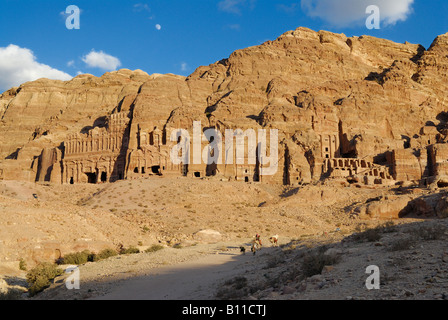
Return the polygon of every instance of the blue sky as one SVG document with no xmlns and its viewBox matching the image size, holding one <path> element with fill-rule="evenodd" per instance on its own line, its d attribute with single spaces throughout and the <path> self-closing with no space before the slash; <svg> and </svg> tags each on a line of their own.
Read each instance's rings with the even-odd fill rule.
<svg viewBox="0 0 448 320">
<path fill-rule="evenodd" d="M 208 65 L 228 56 L 235 50 L 259 44 L 267 40 L 274 40 L 283 33 L 301 26 L 317 30 L 326 30 L 351 36 L 370 35 L 400 42 L 420 43 L 427 48 L 437 35 L 448 32 L 448 21 L 445 16 L 448 11 L 448 0 L 282 0 L 278 1 L 266 0 L 117 0 L 0 0 L 0 93 L 13 85 L 42 76 L 66 80 L 80 73 L 88 73 L 99 76 L 108 71 L 123 68 L 144 70 L 148 73 L 170 73 L 189 75 L 200 65 Z M 368 4 L 376 4 L 380 10 L 381 22 L 380 29 L 369 30 L 365 24 L 368 14 L 364 11 Z M 80 29 L 66 29 L 66 8 L 70 5 L 76 5 L 80 10 Z"/>
</svg>

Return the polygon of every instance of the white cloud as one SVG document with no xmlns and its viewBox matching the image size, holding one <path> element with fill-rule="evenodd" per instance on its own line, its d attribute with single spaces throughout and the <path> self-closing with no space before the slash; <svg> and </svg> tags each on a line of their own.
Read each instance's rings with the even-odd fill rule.
<svg viewBox="0 0 448 320">
<path fill-rule="evenodd" d="M 256 0 L 223 0 L 218 3 L 218 9 L 225 12 L 234 14 L 241 15 L 241 13 L 242 7 L 249 6 L 252 10 L 255 6 Z"/>
<path fill-rule="evenodd" d="M 133 11 L 137 13 L 149 14 L 151 13 L 151 9 L 148 4 L 138 3 L 133 5 Z M 152 20 L 154 19 L 154 15 L 149 15 L 147 18 L 150 20 Z"/>
<path fill-rule="evenodd" d="M 188 64 L 184 62 L 182 62 L 181 65 L 181 71 L 182 71 L 184 72 L 188 70 Z"/>
<path fill-rule="evenodd" d="M 33 81 L 42 78 L 67 81 L 72 79 L 72 76 L 62 71 L 53 68 L 47 65 L 38 62 L 33 52 L 29 49 L 20 47 L 16 45 L 11 44 L 6 47 L 0 47 L 0 88 L 2 91 L 29 81 Z"/>
<path fill-rule="evenodd" d="M 133 9 L 134 7 L 134 11 L 139 12 L 144 11 L 151 12 L 151 10 L 148 4 L 137 3 L 139 4 L 134 4 Z"/>
<path fill-rule="evenodd" d="M 72 60 L 68 62 L 67 61 L 67 66 L 70 67 L 74 67 L 75 66 L 75 62 L 76 61 Z"/>
<path fill-rule="evenodd" d="M 240 5 L 245 1 L 243 0 L 224 0 L 218 3 L 218 8 L 222 11 L 228 12 L 229 13 L 240 14 L 241 12 Z"/>
<path fill-rule="evenodd" d="M 241 29 L 241 25 L 239 24 L 229 24 L 231 25 L 227 25 L 223 28 L 232 30 L 236 31 L 239 31 Z"/>
<path fill-rule="evenodd" d="M 117 68 L 121 66 L 121 63 L 119 59 L 115 57 L 105 53 L 102 51 L 96 52 L 98 51 L 92 50 L 91 52 L 82 58 L 82 61 L 87 64 L 88 67 L 95 68 L 99 68 L 108 71 L 113 71 L 117 69 Z"/>
<path fill-rule="evenodd" d="M 288 14 L 292 14 L 296 12 L 298 7 L 298 3 L 294 3 L 290 5 L 280 4 L 277 5 L 277 9 L 284 12 Z"/>
<path fill-rule="evenodd" d="M 400 21 L 405 21 L 412 11 L 412 5 L 415 0 L 301 0 L 302 9 L 311 17 L 318 17 L 336 26 L 347 26 L 351 24 L 358 23 L 366 20 L 368 16 L 366 13 L 366 8 L 371 5 L 377 5 L 380 9 L 382 23 L 389 25 L 394 24 Z"/>
<path fill-rule="evenodd" d="M 155 28 L 160 31 L 162 28 L 163 27 L 159 24 L 157 24 L 156 23 Z"/>
</svg>

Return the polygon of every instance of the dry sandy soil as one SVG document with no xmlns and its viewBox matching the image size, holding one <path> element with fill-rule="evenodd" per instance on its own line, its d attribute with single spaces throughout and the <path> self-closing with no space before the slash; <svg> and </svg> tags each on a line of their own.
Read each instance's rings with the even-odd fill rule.
<svg viewBox="0 0 448 320">
<path fill-rule="evenodd" d="M 52 259 L 56 256 L 88 249 L 93 251 L 120 246 L 137 246 L 142 250 L 154 244 L 162 244 L 165 249 L 152 253 L 122 255 L 105 260 L 80 266 L 81 289 L 68 291 L 62 276 L 51 287 L 32 299 L 316 299 L 445 299 L 448 292 L 446 266 L 448 254 L 445 244 L 446 230 L 440 230 L 436 239 L 417 233 L 424 225 L 447 226 L 446 220 L 426 221 L 407 219 L 393 221 L 396 225 L 377 232 L 375 239 L 353 234 L 362 228 L 367 229 L 382 225 L 385 221 L 366 220 L 350 217 L 349 210 L 356 203 L 364 203 L 375 197 L 396 193 L 394 189 L 376 189 L 344 187 L 336 183 L 298 188 L 221 181 L 217 179 L 162 178 L 156 177 L 141 180 L 121 181 L 113 184 L 91 185 L 57 186 L 5 181 L 0 182 L 0 278 L 0 287 L 26 287 L 24 280 L 26 272 L 18 269 L 20 259 L 25 260 L 29 269 L 39 262 Z M 320 274 L 304 277 L 304 259 L 316 253 L 338 258 Z M 381 272 L 381 289 L 369 291 L 365 286 L 368 265 L 377 265 Z M 250 242 L 255 233 L 260 233 L 266 246 L 254 256 L 248 251 L 244 256 L 239 249 L 242 244 L 249 250 Z M 207 229 L 217 230 L 222 236 L 218 239 L 199 238 L 195 233 Z M 275 234 L 280 235 L 281 247 L 273 248 L 268 242 L 268 237 Z"/>
</svg>

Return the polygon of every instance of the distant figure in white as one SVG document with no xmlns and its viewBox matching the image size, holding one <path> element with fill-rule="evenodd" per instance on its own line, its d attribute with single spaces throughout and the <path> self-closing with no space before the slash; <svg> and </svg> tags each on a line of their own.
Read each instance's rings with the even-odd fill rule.
<svg viewBox="0 0 448 320">
<path fill-rule="evenodd" d="M 270 236 L 269 240 L 273 246 L 273 247 L 277 247 L 278 246 L 278 242 L 279 236 L 277 235 L 275 235 L 271 237 Z"/>
<path fill-rule="evenodd" d="M 258 234 L 254 237 L 256 238 L 252 241 L 251 252 L 255 255 L 258 250 L 261 250 L 262 245 L 261 240 L 261 238 L 259 234 Z"/>
</svg>

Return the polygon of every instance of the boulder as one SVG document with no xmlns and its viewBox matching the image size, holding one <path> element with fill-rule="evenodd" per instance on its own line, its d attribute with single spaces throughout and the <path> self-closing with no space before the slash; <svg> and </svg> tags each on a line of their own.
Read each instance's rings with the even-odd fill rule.
<svg viewBox="0 0 448 320">
<path fill-rule="evenodd" d="M 193 239 L 200 242 L 205 243 L 215 243 L 220 242 L 223 238 L 222 234 L 220 232 L 213 230 L 208 229 L 206 230 L 202 230 L 197 232 L 193 235 Z"/>
<path fill-rule="evenodd" d="M 397 219 L 401 217 L 403 209 L 407 206 L 411 198 L 407 196 L 396 197 L 398 198 L 388 199 L 383 199 L 379 201 L 375 201 L 368 204 L 366 209 L 366 213 L 370 218 L 375 219 Z"/>
</svg>

